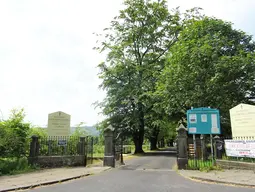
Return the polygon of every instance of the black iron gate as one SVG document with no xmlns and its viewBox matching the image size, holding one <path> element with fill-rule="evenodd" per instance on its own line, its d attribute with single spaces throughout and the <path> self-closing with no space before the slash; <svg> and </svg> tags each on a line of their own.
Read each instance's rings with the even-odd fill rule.
<svg viewBox="0 0 255 192">
<path fill-rule="evenodd" d="M 119 134 L 115 136 L 114 139 L 114 153 L 116 162 L 118 162 L 118 164 L 123 165 L 124 165 L 123 154 L 123 148 L 124 150 L 123 144 L 125 139 L 123 135 Z"/>
<path fill-rule="evenodd" d="M 91 136 L 87 136 L 86 139 L 86 148 L 85 146 L 86 150 L 86 156 L 85 154 L 86 161 L 86 165 L 91 164 L 93 164 L 93 155 L 94 151 L 93 150 L 94 142 L 94 138 Z"/>
</svg>

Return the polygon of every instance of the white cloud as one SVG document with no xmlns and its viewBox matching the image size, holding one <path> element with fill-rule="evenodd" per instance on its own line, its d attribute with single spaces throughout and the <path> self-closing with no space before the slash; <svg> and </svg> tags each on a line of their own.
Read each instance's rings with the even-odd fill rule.
<svg viewBox="0 0 255 192">
<path fill-rule="evenodd" d="M 16 0 L 0 0 L 0 69 L 0 108 L 4 115 L 4 118 L 8 116 L 10 110 L 15 107 L 24 107 L 27 114 L 27 120 L 39 125 L 46 125 L 48 113 L 61 110 L 72 115 L 72 125 L 78 124 L 79 122 L 84 121 L 91 125 L 103 118 L 97 115 L 97 112 L 91 104 L 97 100 L 102 100 L 105 92 L 99 91 L 98 86 L 100 81 L 97 77 L 98 70 L 96 68 L 97 64 L 103 60 L 104 57 L 91 49 L 95 46 L 96 38 L 92 33 L 101 31 L 108 26 L 112 18 L 117 14 L 122 5 L 122 0 L 96 0 L 92 1 L 76 0 L 26 0 L 22 1 Z M 197 0 L 190 1 L 184 0 L 169 0 L 169 7 L 175 7 L 179 5 L 184 9 L 187 9 L 196 6 L 204 7 L 206 14 L 212 15 L 234 22 L 237 27 L 254 35 L 252 16 L 254 15 L 252 11 L 255 7 L 255 2 L 251 0 L 231 0 L 213 0 L 215 1 Z"/>
</svg>

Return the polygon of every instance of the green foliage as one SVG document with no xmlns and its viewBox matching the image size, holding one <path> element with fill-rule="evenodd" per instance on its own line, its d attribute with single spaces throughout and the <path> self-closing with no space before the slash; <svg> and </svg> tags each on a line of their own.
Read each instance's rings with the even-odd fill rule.
<svg viewBox="0 0 255 192">
<path fill-rule="evenodd" d="M 82 125 L 84 125 L 84 122 L 80 122 L 82 123 L 78 124 L 74 132 L 73 132 L 71 136 L 78 137 L 88 136 L 88 135 L 87 131 L 81 128 Z"/>
<path fill-rule="evenodd" d="M 251 36 L 246 35 L 244 32 L 233 29 L 231 24 L 215 18 L 205 17 L 199 20 L 189 22 L 180 34 L 178 42 L 170 48 L 166 61 L 166 66 L 161 75 L 157 87 L 157 96 L 162 98 L 160 106 L 164 108 L 167 113 L 174 115 L 179 112 L 181 117 L 185 116 L 185 111 L 191 107 L 211 107 L 220 109 L 222 122 L 227 128 L 224 133 L 229 134 L 229 109 L 242 102 L 249 103 L 255 95 L 255 88 L 254 83 L 255 75 L 254 54 L 255 46 Z"/>
<path fill-rule="evenodd" d="M 178 123 L 175 121 L 164 120 L 161 126 L 160 126 L 161 128 L 158 136 L 158 140 L 162 139 L 163 138 L 168 140 L 171 139 L 175 139 L 176 137 L 176 130 Z"/>
<path fill-rule="evenodd" d="M 43 137 L 39 139 L 40 148 L 39 153 L 40 156 L 57 155 L 77 155 L 78 153 L 78 145 L 80 141 L 80 137 L 76 136 L 53 136 L 51 137 Z M 67 142 L 66 146 L 62 146 L 58 145 L 58 141 L 60 140 L 64 140 Z M 50 145 L 50 149 L 49 147 Z"/>
<path fill-rule="evenodd" d="M 23 158 L 0 158 L 0 176 L 2 175 L 11 174 L 15 174 L 30 171 L 31 171 L 36 167 L 32 167 L 28 165 L 28 162 L 26 157 L 21 157 Z"/>
<path fill-rule="evenodd" d="M 34 135 L 40 137 L 38 138 L 43 138 L 48 136 L 47 129 L 38 127 L 32 127 L 29 129 L 28 136 L 31 137 Z"/>
<path fill-rule="evenodd" d="M 146 121 L 149 119 L 147 115 L 152 108 L 155 101 L 150 95 L 154 90 L 158 75 L 164 66 L 164 55 L 172 45 L 176 42 L 178 34 L 181 29 L 180 20 L 180 14 L 178 10 L 168 11 L 167 5 L 165 0 L 156 1 L 134 0 L 124 0 L 125 9 L 120 11 L 119 16 L 115 17 L 109 28 L 105 29 L 106 33 L 102 42 L 96 49 L 101 52 L 105 51 L 107 55 L 106 61 L 97 66 L 101 69 L 100 77 L 103 81 L 101 88 L 105 89 L 107 93 L 105 100 L 99 104 L 103 108 L 103 113 L 109 117 L 108 120 L 114 127 L 119 129 L 119 132 L 125 132 L 125 135 L 131 135 L 137 148 L 136 151 L 141 153 L 144 136 Z"/>
<path fill-rule="evenodd" d="M 0 175 L 11 174 L 15 174 L 30 171 L 34 169 L 34 167 L 30 167 L 28 164 L 27 158 L 29 150 L 29 145 L 30 139 L 29 139 L 31 135 L 41 135 L 37 133 L 43 133 L 39 128 L 30 129 L 30 124 L 24 122 L 25 114 L 23 109 L 19 110 L 13 109 L 8 119 L 0 122 Z"/>
<path fill-rule="evenodd" d="M 104 157 L 104 145 L 94 145 L 93 148 L 93 157 L 96 158 L 100 158 Z"/>
<path fill-rule="evenodd" d="M 27 149 L 27 142 L 28 132 L 30 127 L 30 123 L 24 123 L 24 120 L 25 114 L 23 109 L 19 110 L 15 109 L 11 111 L 11 114 L 8 120 L 3 120 L 5 121 L 0 122 L 0 153 L 2 157 L 21 157 L 26 155 Z"/>
</svg>

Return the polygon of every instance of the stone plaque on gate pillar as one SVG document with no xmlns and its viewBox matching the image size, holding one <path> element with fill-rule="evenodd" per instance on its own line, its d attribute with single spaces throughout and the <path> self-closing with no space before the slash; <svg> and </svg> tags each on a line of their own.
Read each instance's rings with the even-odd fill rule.
<svg viewBox="0 0 255 192">
<path fill-rule="evenodd" d="M 48 115 L 48 136 L 69 136 L 70 134 L 70 121 L 71 117 L 70 115 L 60 111 L 56 112 L 55 112 Z"/>
</svg>

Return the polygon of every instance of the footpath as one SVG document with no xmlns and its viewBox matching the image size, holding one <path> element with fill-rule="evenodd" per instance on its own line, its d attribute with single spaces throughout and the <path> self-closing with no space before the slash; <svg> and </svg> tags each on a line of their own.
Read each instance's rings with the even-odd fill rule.
<svg viewBox="0 0 255 192">
<path fill-rule="evenodd" d="M 28 173 L 9 176 L 1 176 L 0 179 L 0 192 L 13 191 L 17 190 L 33 188 L 39 186 L 46 185 L 63 182 L 66 181 L 83 177 L 91 175 L 100 173 L 109 169 L 111 168 L 109 167 L 97 166 L 93 166 L 89 167 L 85 167 L 67 168 L 61 168 L 47 169 L 41 170 L 34 172 Z"/>
<path fill-rule="evenodd" d="M 54 184 L 59 183 L 92 175 L 100 173 L 105 171 L 111 169 L 111 167 L 103 167 L 103 162 L 100 161 L 100 162 L 88 165 L 87 167 L 70 167 L 60 168 L 44 169 L 29 173 L 20 174 L 16 175 L 4 176 L 0 176 L 0 192 L 14 191 L 17 190 L 28 189 L 40 186 Z M 131 154 L 124 155 L 124 160 L 129 160 L 135 157 L 137 157 Z M 117 162 L 116 167 L 120 166 Z"/>
<path fill-rule="evenodd" d="M 205 172 L 189 170 L 178 170 L 178 173 L 183 176 L 190 179 L 208 182 L 218 183 L 225 184 L 242 186 L 251 187 L 255 187 L 255 170 L 229 170 L 215 171 Z"/>
</svg>

